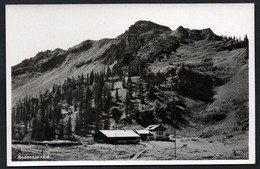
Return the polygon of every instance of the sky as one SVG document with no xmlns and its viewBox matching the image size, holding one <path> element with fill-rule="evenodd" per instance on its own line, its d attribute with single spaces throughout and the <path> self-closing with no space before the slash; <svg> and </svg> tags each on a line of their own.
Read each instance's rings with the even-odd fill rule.
<svg viewBox="0 0 260 169">
<path fill-rule="evenodd" d="M 247 33 L 249 40 L 254 37 L 254 4 L 116 4 L 87 4 L 83 5 L 6 5 L 6 45 L 7 59 L 11 66 L 15 65 L 26 59 L 33 57 L 40 51 L 52 50 L 60 48 L 65 50 L 87 39 L 96 40 L 104 38 L 114 38 L 123 33 L 138 20 L 149 20 L 158 24 L 167 26 L 174 30 L 179 26 L 191 29 L 198 29 L 211 28 L 214 33 L 218 35 L 223 35 L 234 36 L 243 38 Z"/>
</svg>

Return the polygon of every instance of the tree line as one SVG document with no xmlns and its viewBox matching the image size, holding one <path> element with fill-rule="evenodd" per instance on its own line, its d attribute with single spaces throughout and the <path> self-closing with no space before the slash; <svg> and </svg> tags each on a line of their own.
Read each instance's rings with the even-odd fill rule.
<svg viewBox="0 0 260 169">
<path fill-rule="evenodd" d="M 148 91 L 148 96 L 150 100 L 154 95 L 154 87 L 163 81 L 163 74 L 159 73 L 155 75 L 147 70 L 145 61 L 139 61 L 123 68 L 116 64 L 111 70 L 109 66 L 105 69 L 99 72 L 92 71 L 86 75 L 82 74 L 77 77 L 69 77 L 61 84 L 54 84 L 51 89 L 47 89 L 35 96 L 26 96 L 18 101 L 12 109 L 13 138 L 17 138 L 17 133 L 19 133 L 21 139 L 28 135 L 30 139 L 34 140 L 73 139 L 72 124 L 72 113 L 77 111 L 75 123 L 75 134 L 85 136 L 90 135 L 93 131 L 97 131 L 100 129 L 109 129 L 110 125 L 110 118 L 114 118 L 118 122 L 122 114 L 121 110 L 115 107 L 118 103 L 122 102 L 127 117 L 133 112 L 134 104 L 132 101 L 134 92 L 136 93 L 135 97 L 140 98 L 142 104 L 145 104 L 145 90 Z M 121 99 L 118 92 L 119 88 L 114 88 L 114 82 L 119 79 L 122 83 L 122 86 L 126 91 L 125 101 Z M 131 78 L 134 76 L 140 76 L 144 81 L 145 86 L 141 80 L 138 84 L 132 83 Z M 68 113 L 68 117 L 65 118 L 65 113 Z M 112 96 L 113 89 L 115 94 Z"/>
<path fill-rule="evenodd" d="M 95 125 L 97 131 L 99 128 L 99 123 L 103 113 L 107 113 L 111 105 L 111 89 L 105 88 L 105 80 L 108 75 L 103 72 L 95 72 L 93 71 L 85 76 L 82 73 L 78 78 L 68 77 L 63 84 L 57 84 L 53 85 L 52 89 L 48 89 L 34 97 L 30 96 L 26 96 L 18 101 L 12 109 L 12 114 L 13 136 L 18 133 L 19 133 L 25 136 L 30 132 L 27 131 L 31 130 L 30 137 L 33 140 L 51 140 L 56 138 L 59 139 L 70 139 L 72 136 L 72 124 L 71 116 L 72 112 L 78 111 L 76 119 L 75 133 L 79 134 L 86 133 L 92 129 L 91 126 Z M 65 121 L 62 112 L 68 112 L 69 117 Z M 25 127 L 16 127 L 20 125 Z"/>
</svg>

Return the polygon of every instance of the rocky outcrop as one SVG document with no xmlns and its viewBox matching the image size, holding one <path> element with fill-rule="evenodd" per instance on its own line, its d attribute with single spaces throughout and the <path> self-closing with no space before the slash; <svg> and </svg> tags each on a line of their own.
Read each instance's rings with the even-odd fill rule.
<svg viewBox="0 0 260 169">
<path fill-rule="evenodd" d="M 203 39 L 212 40 L 221 40 L 222 38 L 222 37 L 215 35 L 211 29 L 209 28 L 200 30 L 194 29 L 191 30 L 183 27 L 181 26 L 179 26 L 176 31 L 177 36 L 181 38 L 189 38 L 193 40 L 205 40 Z"/>
</svg>

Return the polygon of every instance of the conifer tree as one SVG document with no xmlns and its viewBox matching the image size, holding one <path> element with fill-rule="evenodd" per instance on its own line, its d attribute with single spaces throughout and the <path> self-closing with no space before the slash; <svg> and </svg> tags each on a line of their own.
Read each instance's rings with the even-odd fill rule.
<svg viewBox="0 0 260 169">
<path fill-rule="evenodd" d="M 95 72 L 91 71 L 89 79 L 89 85 L 92 85 L 94 81 L 95 77 L 94 78 L 94 73 Z"/>
<path fill-rule="evenodd" d="M 122 83 L 122 87 L 125 88 L 126 88 L 125 76 L 123 74 Z"/>
<path fill-rule="evenodd" d="M 59 103 L 56 110 L 57 114 L 57 117 L 56 122 L 59 122 L 62 117 L 62 113 L 61 106 Z"/>
<path fill-rule="evenodd" d="M 99 130 L 99 123 L 100 117 L 99 117 L 101 113 L 99 112 L 101 112 L 101 108 L 100 107 L 96 107 L 93 111 L 95 111 L 96 116 L 95 121 L 95 132 L 96 134 Z"/>
<path fill-rule="evenodd" d="M 34 117 L 32 120 L 32 130 L 31 139 L 33 139 L 34 140 L 36 136 L 37 124 L 37 118 Z"/>
<path fill-rule="evenodd" d="M 109 66 L 107 67 L 106 80 L 108 80 L 111 75 L 111 71 Z"/>
<path fill-rule="evenodd" d="M 76 115 L 75 129 L 75 134 L 80 135 L 81 133 L 80 123 L 79 114 Z"/>
<path fill-rule="evenodd" d="M 12 107 L 12 127 L 13 129 L 16 123 L 16 111 L 15 107 Z"/>
<path fill-rule="evenodd" d="M 150 100 L 154 100 L 155 96 L 154 92 L 153 85 L 150 85 L 149 89 L 148 87 L 148 96 Z"/>
<path fill-rule="evenodd" d="M 104 130 L 109 130 L 110 129 L 109 125 L 110 127 L 110 123 L 109 119 L 106 119 L 104 122 Z"/>
<path fill-rule="evenodd" d="M 113 107 L 111 110 L 112 117 L 114 118 L 116 123 L 118 123 L 122 115 L 122 113 L 118 108 L 114 107 Z"/>
<path fill-rule="evenodd" d="M 90 82 L 89 78 L 90 80 L 89 74 L 88 72 L 85 80 L 84 81 L 85 86 L 86 85 L 90 85 L 89 80 Z"/>
<path fill-rule="evenodd" d="M 69 138 L 72 136 L 72 127 L 71 120 L 71 116 L 69 116 L 66 129 L 66 137 Z"/>
<path fill-rule="evenodd" d="M 86 131 L 90 130 L 89 129 L 88 126 L 90 125 L 91 121 L 91 110 L 92 112 L 91 103 L 91 99 L 88 97 L 86 97 L 86 100 L 84 110 L 84 126 L 83 126 Z"/>
<path fill-rule="evenodd" d="M 129 88 L 128 92 L 129 90 L 129 96 L 131 100 L 132 97 L 132 89 L 133 91 L 132 87 L 132 83 L 129 83 Z"/>
<path fill-rule="evenodd" d="M 146 91 L 148 91 L 150 87 L 150 81 L 148 76 L 146 79 Z"/>
<path fill-rule="evenodd" d="M 80 77 L 80 82 L 84 83 L 82 82 L 84 82 L 84 77 L 83 72 Z"/>
<path fill-rule="evenodd" d="M 142 75 L 143 69 L 141 63 L 139 63 L 138 67 L 138 71 L 140 78 Z"/>
<path fill-rule="evenodd" d="M 127 84 L 128 86 L 132 83 L 131 78 L 131 66 L 128 66 L 128 77 Z"/>
<path fill-rule="evenodd" d="M 27 119 L 24 123 L 24 135 L 27 135 L 28 133 L 28 124 Z"/>
<path fill-rule="evenodd" d="M 131 100 L 129 99 L 131 99 L 129 89 L 128 89 L 126 93 L 125 104 L 125 109 L 126 117 L 128 115 L 130 103 Z"/>
<path fill-rule="evenodd" d="M 52 140 L 54 137 L 54 132 L 52 127 L 50 126 L 49 119 L 47 118 L 45 123 L 44 126 L 43 139 L 41 140 Z"/>
<path fill-rule="evenodd" d="M 77 109 L 77 103 L 76 98 L 73 98 L 73 101 L 74 113 Z"/>
<path fill-rule="evenodd" d="M 108 113 L 109 115 L 109 112 L 111 105 L 112 98 L 111 93 L 112 92 L 108 90 L 104 92 L 104 97 L 106 95 L 105 99 L 104 100 L 104 109 L 107 115 Z"/>
<path fill-rule="evenodd" d="M 144 97 L 145 96 L 141 95 L 141 104 L 145 104 Z"/>
<path fill-rule="evenodd" d="M 141 81 L 140 80 L 138 87 L 138 97 L 144 96 L 143 95 L 143 89 Z"/>
<path fill-rule="evenodd" d="M 62 119 L 60 125 L 58 136 L 59 141 L 60 140 L 63 140 L 64 138 L 64 125 Z"/>
<path fill-rule="evenodd" d="M 116 88 L 115 97 L 116 102 L 120 102 L 119 101 L 118 88 Z"/>
<path fill-rule="evenodd" d="M 249 41 L 247 35 L 245 35 L 244 40 L 244 45 L 246 49 L 246 53 L 248 57 L 249 55 Z"/>
</svg>

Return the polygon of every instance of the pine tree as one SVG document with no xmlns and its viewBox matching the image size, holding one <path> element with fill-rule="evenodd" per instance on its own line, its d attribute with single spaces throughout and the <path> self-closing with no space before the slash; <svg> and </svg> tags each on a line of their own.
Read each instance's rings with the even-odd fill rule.
<svg viewBox="0 0 260 169">
<path fill-rule="evenodd" d="M 110 123 L 109 119 L 106 119 L 104 122 L 104 130 L 109 130 L 110 129 L 109 125 L 110 127 Z"/>
<path fill-rule="evenodd" d="M 134 105 L 130 100 L 129 105 L 129 113 L 130 115 L 133 111 Z"/>
<path fill-rule="evenodd" d="M 74 113 L 77 109 L 77 103 L 76 98 L 73 98 L 73 101 Z"/>
<path fill-rule="evenodd" d="M 147 92 L 150 87 L 150 81 L 148 76 L 146 79 L 146 90 Z"/>
<path fill-rule="evenodd" d="M 130 81 L 129 86 L 129 91 L 128 89 L 130 98 L 132 98 L 132 89 L 133 91 L 132 87 L 132 83 Z"/>
<path fill-rule="evenodd" d="M 37 118 L 34 117 L 32 120 L 32 130 L 31 139 L 33 139 L 33 141 L 36 137 L 37 123 Z"/>
<path fill-rule="evenodd" d="M 105 73 L 101 72 L 99 78 L 99 85 L 101 89 L 101 92 L 104 86 L 104 74 Z"/>
<path fill-rule="evenodd" d="M 111 91 L 107 90 L 108 91 L 104 91 L 104 97 L 106 95 L 105 99 L 104 100 L 104 109 L 107 114 L 109 114 L 109 112 L 111 105 L 112 100 Z"/>
<path fill-rule="evenodd" d="M 109 67 L 110 66 L 107 67 L 106 80 L 108 80 L 111 75 L 111 71 Z"/>
<path fill-rule="evenodd" d="M 89 74 L 88 72 L 85 80 L 84 81 L 85 86 L 86 85 L 90 85 L 89 81 L 90 77 L 89 79 Z"/>
<path fill-rule="evenodd" d="M 129 99 L 131 99 L 129 89 L 128 89 L 126 93 L 125 104 L 125 110 L 126 116 L 127 116 L 130 109 L 129 108 L 131 100 Z"/>
<path fill-rule="evenodd" d="M 28 124 L 27 119 L 24 123 L 24 135 L 27 135 L 28 133 Z"/>
<path fill-rule="evenodd" d="M 44 127 L 43 140 L 52 140 L 54 137 L 54 133 L 53 129 L 50 125 L 48 118 L 47 117 Z"/>
<path fill-rule="evenodd" d="M 59 103 L 56 110 L 57 114 L 56 122 L 59 122 L 62 117 L 62 113 L 61 106 Z"/>
<path fill-rule="evenodd" d="M 101 112 L 100 107 L 96 107 L 93 111 L 95 111 L 96 116 L 95 123 L 95 132 L 96 134 L 99 130 L 99 123 L 100 117 L 99 117 L 101 113 L 100 114 L 100 110 Z"/>
<path fill-rule="evenodd" d="M 246 47 L 248 44 L 248 39 L 247 35 L 245 35 L 244 40 Z"/>
<path fill-rule="evenodd" d="M 84 77 L 83 72 L 80 77 L 80 82 L 83 83 L 84 81 Z"/>
<path fill-rule="evenodd" d="M 154 89 L 152 84 L 148 89 L 148 96 L 150 100 L 154 100 L 155 98 Z"/>
<path fill-rule="evenodd" d="M 245 35 L 244 40 L 244 45 L 246 49 L 246 53 L 248 57 L 249 55 L 249 41 L 247 35 Z"/>
<path fill-rule="evenodd" d="M 90 99 L 86 97 L 86 101 L 84 109 L 84 126 L 83 126 L 86 131 L 90 130 L 89 129 L 88 126 L 90 125 L 91 121 L 91 116 L 90 112 L 92 111 L 91 104 L 91 100 L 88 100 Z"/>
<path fill-rule="evenodd" d="M 69 138 L 72 136 L 72 127 L 71 120 L 71 116 L 69 116 L 69 117 L 66 130 L 66 137 Z"/>
<path fill-rule="evenodd" d="M 114 118 L 116 123 L 118 123 L 122 115 L 122 113 L 118 108 L 114 107 L 113 107 L 111 110 L 112 117 Z"/>
<path fill-rule="evenodd" d="M 140 80 L 138 87 L 138 97 L 141 97 L 143 94 L 143 89 L 141 81 Z"/>
<path fill-rule="evenodd" d="M 36 133 L 35 140 L 42 140 L 43 138 L 44 131 L 45 117 L 45 112 L 40 109 L 39 109 L 38 113 L 37 113 L 39 117 L 39 121 L 37 118 L 37 122 L 40 122 L 38 123 L 37 124 L 36 129 Z"/>
<path fill-rule="evenodd" d="M 86 86 L 86 92 L 83 107 L 83 114 L 82 118 L 85 120 L 80 120 L 84 122 L 80 124 L 82 125 L 82 127 L 87 131 L 89 130 L 88 126 L 93 122 L 92 119 L 96 118 L 94 117 L 96 116 L 92 117 L 91 112 L 92 112 L 92 108 L 91 103 L 92 105 L 92 99 L 93 95 L 89 87 L 90 86 Z"/>
<path fill-rule="evenodd" d="M 120 102 L 119 101 L 118 88 L 116 88 L 115 96 L 116 102 Z"/>
<path fill-rule="evenodd" d="M 79 110 L 78 115 L 79 120 L 78 123 L 79 121 L 78 125 L 81 132 L 84 128 L 83 129 L 84 125 L 83 127 L 84 121 L 84 116 L 83 111 L 81 106 L 79 106 Z"/>
<path fill-rule="evenodd" d="M 141 78 L 143 70 L 142 63 L 139 63 L 138 70 L 139 75 Z"/>
<path fill-rule="evenodd" d="M 144 97 L 145 96 L 141 95 L 141 104 L 145 104 Z"/>
<path fill-rule="evenodd" d="M 76 120 L 75 124 L 76 122 L 75 127 L 75 134 L 80 135 L 81 133 L 80 123 L 79 114 L 77 114 L 76 116 Z"/>
<path fill-rule="evenodd" d="M 128 76 L 127 85 L 130 85 L 132 83 L 131 78 L 131 66 L 128 66 Z"/>
<path fill-rule="evenodd" d="M 122 83 L 122 87 L 125 88 L 126 88 L 125 76 L 123 74 Z"/>
<path fill-rule="evenodd" d="M 89 85 L 92 85 L 94 81 L 95 77 L 94 78 L 94 73 L 95 72 L 91 71 L 89 79 Z"/>
<path fill-rule="evenodd" d="M 63 140 L 64 138 L 64 125 L 62 119 L 61 121 L 59 131 L 58 138 L 59 140 Z"/>
<path fill-rule="evenodd" d="M 12 107 L 12 127 L 13 129 L 16 123 L 16 111 L 15 107 Z"/>
</svg>

